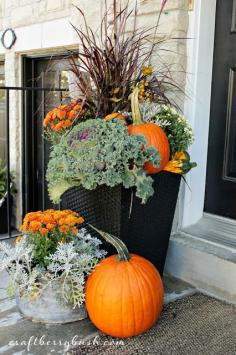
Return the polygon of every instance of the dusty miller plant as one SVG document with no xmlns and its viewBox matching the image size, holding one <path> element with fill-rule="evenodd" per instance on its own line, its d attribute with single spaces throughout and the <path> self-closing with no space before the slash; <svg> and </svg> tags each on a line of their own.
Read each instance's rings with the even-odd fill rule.
<svg viewBox="0 0 236 355">
<path fill-rule="evenodd" d="M 56 297 L 59 297 L 62 303 L 69 303 L 76 307 L 81 305 L 84 301 L 84 286 L 86 278 L 91 272 L 101 258 L 105 257 L 106 251 L 98 249 L 101 243 L 99 239 L 93 237 L 83 228 L 78 233 L 77 237 L 71 243 L 59 243 L 55 252 L 47 257 L 48 263 L 47 268 L 40 267 L 32 262 L 32 248 L 26 245 L 27 236 L 25 236 L 13 247 L 4 242 L 0 243 L 0 271 L 7 270 L 9 274 L 8 295 L 13 297 L 17 292 L 22 297 L 26 297 L 31 301 L 40 297 L 45 288 L 51 285 Z"/>
<path fill-rule="evenodd" d="M 56 252 L 48 257 L 49 262 L 48 271 L 53 275 L 53 279 L 60 279 L 62 282 L 62 286 L 60 293 L 63 299 L 67 302 L 73 303 L 75 306 L 79 306 L 83 303 L 85 295 L 84 292 L 84 287 L 86 276 L 88 276 L 101 258 L 105 257 L 106 251 L 98 249 L 101 242 L 99 239 L 93 237 L 89 234 L 87 234 L 84 228 L 79 231 L 78 239 L 73 242 L 62 244 L 64 243 L 59 243 Z"/>
<path fill-rule="evenodd" d="M 21 292 L 27 289 L 27 293 L 32 291 L 37 278 L 41 272 L 40 268 L 32 268 L 32 247 L 26 245 L 26 237 L 24 236 L 19 243 L 12 247 L 8 244 L 4 242 L 0 243 L 0 272 L 7 269 L 9 276 L 9 281 L 8 285 L 7 290 L 9 296 L 13 296 L 15 294 L 16 288 Z"/>
<path fill-rule="evenodd" d="M 82 185 L 86 189 L 91 190 L 95 189 L 98 185 L 106 185 L 112 187 L 121 184 L 126 188 L 136 187 L 136 195 L 141 198 L 144 204 L 154 192 L 152 185 L 153 179 L 147 175 L 143 167 L 146 162 L 152 162 L 154 166 L 159 166 L 160 158 L 159 152 L 153 147 L 147 147 L 146 142 L 144 137 L 140 135 L 129 135 L 127 127 L 124 123 L 117 119 L 108 122 L 98 119 L 96 120 L 88 120 L 79 124 L 67 135 L 62 138 L 59 144 L 54 146 L 51 153 L 47 173 L 47 180 L 49 184 L 49 194 L 52 201 L 57 203 L 64 192 L 71 187 Z"/>
</svg>

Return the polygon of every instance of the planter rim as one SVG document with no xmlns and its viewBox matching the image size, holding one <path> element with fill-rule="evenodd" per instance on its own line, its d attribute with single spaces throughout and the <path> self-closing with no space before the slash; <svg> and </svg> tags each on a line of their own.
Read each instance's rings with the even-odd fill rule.
<svg viewBox="0 0 236 355">
<path fill-rule="evenodd" d="M 74 322 L 80 320 L 87 318 L 87 313 L 84 302 L 80 307 L 73 307 L 73 304 L 69 303 L 61 303 L 54 292 L 53 287 L 46 287 L 40 296 L 33 300 L 30 300 L 27 296 L 21 295 L 19 289 L 16 290 L 15 299 L 20 312 L 25 318 L 37 322 L 52 324 L 61 324 Z"/>
</svg>

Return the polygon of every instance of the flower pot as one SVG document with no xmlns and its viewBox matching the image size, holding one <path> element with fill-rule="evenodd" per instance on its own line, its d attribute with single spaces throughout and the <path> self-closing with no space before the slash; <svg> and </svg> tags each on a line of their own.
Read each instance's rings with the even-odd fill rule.
<svg viewBox="0 0 236 355">
<path fill-rule="evenodd" d="M 123 193 L 122 200 L 122 209 L 121 238 L 127 246 L 130 252 L 140 255 L 146 258 L 154 264 L 162 276 L 163 273 L 170 236 L 178 195 L 181 178 L 181 175 L 165 172 L 161 172 L 153 176 L 154 182 L 153 186 L 155 191 L 154 195 L 150 199 L 145 205 L 141 204 L 138 198 L 134 197 L 133 199 L 132 210 L 130 217 L 128 213 L 131 199 L 132 196 L 130 191 Z"/>
<path fill-rule="evenodd" d="M 53 281 L 52 283 L 47 285 L 43 290 L 41 294 L 33 299 L 23 295 L 17 290 L 16 297 L 16 302 L 20 311 L 23 315 L 25 317 L 33 321 L 45 323 L 56 323 L 61 324 L 73 322 L 87 318 L 87 312 L 85 308 L 84 304 L 77 308 L 73 308 L 72 304 L 65 303 L 61 301 L 60 296 L 62 286 L 60 281 Z"/>
<path fill-rule="evenodd" d="M 146 204 L 142 205 L 139 199 L 134 194 L 132 189 L 125 189 L 121 186 L 110 188 L 106 186 L 101 186 L 91 192 L 80 187 L 71 189 L 64 193 L 62 200 L 62 208 L 71 209 L 77 211 L 84 217 L 86 222 L 93 224 L 98 228 L 117 236 L 125 242 L 130 252 L 138 254 L 150 260 L 156 267 L 161 275 L 163 272 L 168 246 L 172 225 L 178 194 L 181 179 L 181 175 L 171 173 L 163 171 L 152 176 L 154 181 L 153 185 L 155 193 Z M 116 252 L 108 246 L 109 254 Z"/>
</svg>

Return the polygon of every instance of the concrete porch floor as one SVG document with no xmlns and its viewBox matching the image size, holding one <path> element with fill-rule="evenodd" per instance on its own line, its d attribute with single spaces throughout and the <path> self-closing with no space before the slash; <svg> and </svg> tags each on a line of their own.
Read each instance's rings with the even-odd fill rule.
<svg viewBox="0 0 236 355">
<path fill-rule="evenodd" d="M 94 338 L 98 332 L 88 319 L 82 321 L 61 325 L 48 325 L 39 323 L 35 323 L 22 317 L 18 311 L 14 299 L 9 300 L 6 293 L 7 273 L 0 273 L 0 354 L 11 355 L 33 355 L 62 354 L 69 349 L 73 349 L 73 338 L 75 343 L 89 338 Z M 185 296 L 193 294 L 196 290 L 188 284 L 165 274 L 164 278 L 165 294 L 165 303 L 169 303 Z M 41 346 L 39 343 L 41 338 Z"/>
</svg>

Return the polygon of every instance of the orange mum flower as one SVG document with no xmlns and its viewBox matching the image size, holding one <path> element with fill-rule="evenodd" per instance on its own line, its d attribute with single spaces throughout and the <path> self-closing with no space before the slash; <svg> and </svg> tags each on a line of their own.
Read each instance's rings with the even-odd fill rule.
<svg viewBox="0 0 236 355">
<path fill-rule="evenodd" d="M 61 119 L 64 119 L 66 116 L 66 111 L 58 109 L 56 112 L 57 113 L 57 117 Z"/>
<path fill-rule="evenodd" d="M 43 126 L 47 133 L 48 134 L 50 134 L 50 131 L 55 131 L 59 133 L 62 131 L 62 128 L 66 129 L 70 127 L 71 125 L 71 120 L 73 120 L 78 114 L 83 115 L 85 110 L 84 109 L 83 111 L 80 103 L 82 102 L 78 100 L 76 101 L 72 101 L 70 104 L 66 105 L 61 105 L 49 112 L 46 116 L 43 121 Z"/>
<path fill-rule="evenodd" d="M 74 106 L 74 110 L 76 111 L 80 111 L 81 109 L 81 105 L 78 104 Z"/>
<path fill-rule="evenodd" d="M 72 227 L 72 230 L 74 234 L 77 234 L 78 233 L 78 229 L 76 227 Z"/>
<path fill-rule="evenodd" d="M 46 227 L 49 231 L 53 229 L 56 225 L 57 224 L 49 223 L 46 225 Z"/>
<path fill-rule="evenodd" d="M 76 224 L 78 219 L 76 219 L 78 218 L 72 215 L 70 215 L 66 217 L 64 221 L 65 224 L 73 225 Z"/>
<path fill-rule="evenodd" d="M 49 234 L 50 237 L 50 232 L 56 227 L 55 232 L 58 232 L 58 230 L 62 233 L 68 232 L 69 230 L 76 234 L 79 232 L 75 225 L 80 224 L 84 222 L 84 218 L 79 215 L 79 213 L 69 210 L 59 210 L 49 209 L 44 211 L 31 212 L 27 214 L 24 219 L 23 223 L 20 228 L 21 231 L 28 232 L 26 231 L 33 232 L 39 232 L 43 235 Z"/>
<path fill-rule="evenodd" d="M 36 221 L 32 221 L 31 223 L 30 221 L 29 228 L 30 230 L 34 231 L 38 231 L 42 226 L 42 224 L 40 222 Z"/>
<path fill-rule="evenodd" d="M 42 218 L 41 222 L 45 224 L 52 223 L 54 222 L 54 220 L 52 216 L 53 215 L 47 214 L 46 214 L 42 216 Z"/>
<path fill-rule="evenodd" d="M 57 113 L 55 108 L 52 112 L 52 119 L 56 119 L 57 117 Z"/>
<path fill-rule="evenodd" d="M 28 227 L 28 222 L 24 222 L 20 227 L 19 230 L 22 231 L 27 231 Z"/>
<path fill-rule="evenodd" d="M 43 121 L 43 126 L 44 128 L 48 125 L 49 121 L 46 117 Z"/>
<path fill-rule="evenodd" d="M 65 120 L 63 126 L 65 128 L 69 128 L 67 127 L 71 126 L 71 124 L 72 124 L 70 120 L 68 119 L 69 120 Z"/>
<path fill-rule="evenodd" d="M 44 235 L 48 234 L 49 230 L 46 228 L 42 228 L 40 231 L 41 234 Z"/>
<path fill-rule="evenodd" d="M 78 112 L 77 112 L 73 110 L 72 109 L 69 113 L 68 118 L 70 119 L 74 119 L 76 116 Z"/>
<path fill-rule="evenodd" d="M 68 226 L 64 225 L 61 225 L 59 228 L 60 232 L 64 233 L 68 231 Z"/>
<path fill-rule="evenodd" d="M 80 224 L 84 223 L 84 218 L 83 217 L 79 217 L 77 220 L 77 223 Z"/>
<path fill-rule="evenodd" d="M 66 224 L 66 221 L 64 217 L 63 217 L 58 220 L 58 224 L 61 225 Z"/>
<path fill-rule="evenodd" d="M 59 132 L 63 127 L 63 122 L 60 122 L 56 124 L 55 127 L 55 131 Z"/>
<path fill-rule="evenodd" d="M 47 113 L 47 114 L 45 118 L 49 120 L 49 122 L 52 118 L 52 112 L 51 112 Z"/>
<path fill-rule="evenodd" d="M 32 221 L 35 220 L 36 216 L 36 212 L 31 212 L 27 214 L 26 215 L 24 219 L 24 222 L 28 221 Z"/>
</svg>

